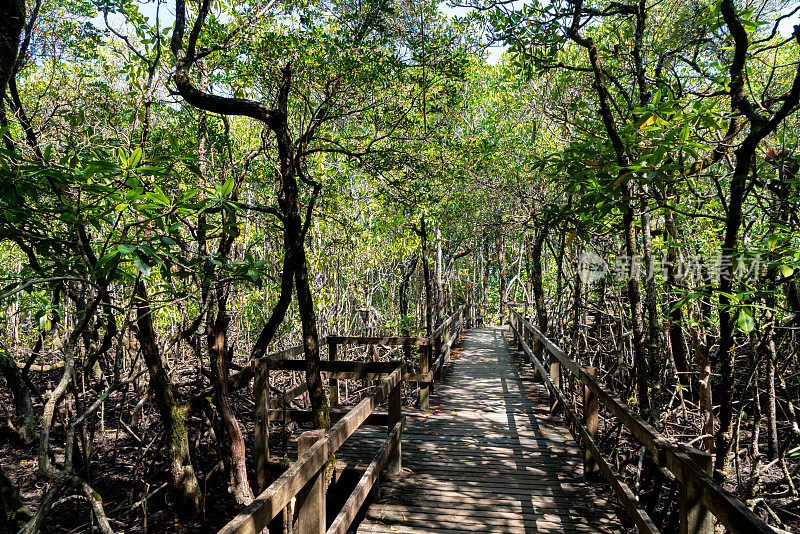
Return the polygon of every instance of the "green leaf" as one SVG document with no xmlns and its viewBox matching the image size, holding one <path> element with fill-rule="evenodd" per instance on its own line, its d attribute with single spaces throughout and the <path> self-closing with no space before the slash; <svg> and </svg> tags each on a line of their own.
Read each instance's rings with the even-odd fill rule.
<svg viewBox="0 0 800 534">
<path fill-rule="evenodd" d="M 99 259 L 96 265 L 97 269 L 101 267 L 108 262 L 118 255 L 121 251 L 118 249 L 111 251 L 107 253 Z"/>
<path fill-rule="evenodd" d="M 133 150 L 133 151 L 128 159 L 128 166 L 132 168 L 138 164 L 141 159 L 142 155 L 142 150 L 140 146 Z"/>
<path fill-rule="evenodd" d="M 138 270 L 142 273 L 143 276 L 148 277 L 150 274 L 152 269 L 150 265 L 148 265 L 138 251 L 133 253 L 133 258 L 134 264 Z"/>
<path fill-rule="evenodd" d="M 219 187 L 218 192 L 220 198 L 224 198 L 228 196 L 232 191 L 234 186 L 234 182 L 233 178 L 229 178 L 223 185 Z"/>
<path fill-rule="evenodd" d="M 134 246 L 129 245 L 121 244 L 117 246 L 118 251 L 122 253 L 123 254 L 130 254 L 132 253 L 136 250 Z"/>
<path fill-rule="evenodd" d="M 737 323 L 740 329 L 745 333 L 749 333 L 755 328 L 755 324 L 754 319 L 749 309 L 745 308 L 741 308 L 738 316 Z"/>
</svg>

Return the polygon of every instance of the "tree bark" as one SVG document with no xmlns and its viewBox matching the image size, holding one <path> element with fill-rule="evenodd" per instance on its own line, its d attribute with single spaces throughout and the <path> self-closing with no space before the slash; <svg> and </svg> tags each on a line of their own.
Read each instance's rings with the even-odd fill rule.
<svg viewBox="0 0 800 534">
<path fill-rule="evenodd" d="M 417 257 L 413 256 L 409 264 L 401 263 L 401 271 L 402 279 L 398 291 L 399 309 L 402 325 L 402 334 L 405 336 L 410 336 L 410 331 L 407 318 L 409 309 L 408 298 L 408 291 L 410 279 L 416 269 Z M 411 347 L 407 345 L 404 349 L 405 360 L 409 361 L 411 357 Z"/>
<path fill-rule="evenodd" d="M 436 324 L 437 328 L 444 321 L 445 315 L 445 290 L 443 282 L 442 247 L 440 230 L 437 227 L 436 234 L 436 261 L 434 274 L 435 288 L 434 296 L 435 298 Z"/>
<path fill-rule="evenodd" d="M 219 295 L 218 299 L 217 314 L 208 339 L 211 361 L 211 370 L 219 414 L 221 420 L 228 439 L 226 444 L 230 447 L 229 457 L 233 485 L 232 492 L 237 503 L 241 505 L 248 505 L 255 499 L 247 477 L 246 456 L 244 439 L 231 403 L 228 385 L 228 360 L 227 331 L 230 320 L 226 310 L 226 297 Z"/>
<path fill-rule="evenodd" d="M 667 251 L 667 284 L 669 296 L 669 332 L 670 344 L 681 387 L 688 388 L 690 384 L 689 368 L 686 349 L 687 345 L 683 330 L 683 313 L 681 308 L 678 304 L 682 298 L 678 292 L 679 286 L 684 282 L 684 278 L 675 267 L 683 262 L 679 247 L 675 243 L 678 239 L 678 234 L 673 213 L 669 208 L 665 212 L 665 230 L 669 234 L 671 242 Z"/>
<path fill-rule="evenodd" d="M 19 48 L 21 32 L 24 27 L 26 12 L 24 0 L 6 0 L 0 4 L 0 126 L 7 126 L 7 121 L 5 110 L 7 87 L 10 78 L 13 74 Z M 14 150 L 14 145 L 10 135 L 6 132 L 3 137 L 7 150 Z"/>
<path fill-rule="evenodd" d="M 18 367 L 16 362 L 10 355 L 0 352 L 0 370 L 11 392 L 12 400 L 16 414 L 14 425 L 14 430 L 25 444 L 30 444 L 36 439 L 36 425 L 32 403 L 29 390 Z"/>
<path fill-rule="evenodd" d="M 506 297 L 507 287 L 507 269 L 501 223 L 501 220 L 495 230 L 495 247 L 498 258 L 499 297 L 501 322 L 506 315 L 507 305 Z"/>
<path fill-rule="evenodd" d="M 429 259 L 426 224 L 424 216 L 421 217 L 419 234 L 421 241 L 421 250 L 425 289 L 426 319 L 426 334 L 430 335 L 433 331 L 432 300 L 432 292 Z"/>
<path fill-rule="evenodd" d="M 531 252 L 532 288 L 536 312 L 536 321 L 540 330 L 543 335 L 547 335 L 548 315 L 543 284 L 542 251 L 549 229 L 549 224 L 538 227 Z M 543 345 L 539 339 L 535 336 L 533 349 L 536 356 L 541 360 L 543 349 Z"/>
<path fill-rule="evenodd" d="M 658 297 L 655 280 L 655 261 L 653 257 L 651 219 L 649 211 L 648 189 L 646 184 L 642 184 L 642 190 L 643 194 L 641 210 L 643 260 L 646 267 L 646 277 L 645 286 L 646 290 L 645 299 L 647 314 L 648 331 L 647 336 L 648 382 L 653 389 L 650 398 L 656 397 L 656 393 L 660 388 L 661 365 L 660 336 L 661 331 L 660 324 L 660 318 L 658 310 Z M 652 411 L 654 407 L 651 401 L 651 420 L 655 420 L 658 415 Z M 655 402 L 655 409 L 658 409 L 658 402 Z"/>
<path fill-rule="evenodd" d="M 135 286 L 135 306 L 136 314 L 135 331 L 150 378 L 150 388 L 157 405 L 169 444 L 170 460 L 170 468 L 172 483 L 181 511 L 189 515 L 195 515 L 200 512 L 201 494 L 198 482 L 191 462 L 187 423 L 188 405 L 179 403 L 176 397 L 174 388 L 163 364 L 156 339 L 145 281 L 139 279 Z"/>
</svg>

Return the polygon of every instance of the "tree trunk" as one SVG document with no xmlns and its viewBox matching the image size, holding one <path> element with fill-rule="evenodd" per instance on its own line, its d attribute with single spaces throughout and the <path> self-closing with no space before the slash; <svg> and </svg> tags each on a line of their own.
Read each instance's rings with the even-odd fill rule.
<svg viewBox="0 0 800 534">
<path fill-rule="evenodd" d="M 507 302 L 506 303 L 507 282 L 507 270 L 502 231 L 501 223 L 500 222 L 495 230 L 495 246 L 498 259 L 499 294 L 500 310 L 500 319 L 502 323 L 506 314 Z"/>
<path fill-rule="evenodd" d="M 138 279 L 135 288 L 135 301 L 136 316 L 135 331 L 150 378 L 150 386 L 152 394 L 155 399 L 167 437 L 170 455 L 170 468 L 172 483 L 181 511 L 190 515 L 195 515 L 200 512 L 201 494 L 198 482 L 191 462 L 187 424 L 188 406 L 177 401 L 174 389 L 161 359 L 154 329 L 145 281 Z"/>
<path fill-rule="evenodd" d="M 401 268 L 402 280 L 398 289 L 399 310 L 402 327 L 402 336 L 410 336 L 410 330 L 408 322 L 408 290 L 410 279 L 416 269 L 417 257 L 413 256 L 409 265 L 404 264 L 406 263 L 401 264 Z M 406 361 L 410 361 L 411 357 L 411 347 L 407 346 L 403 348 Z"/>
<path fill-rule="evenodd" d="M 651 409 L 649 383 L 650 376 L 645 344 L 644 321 L 644 313 L 639 280 L 639 272 L 637 263 L 638 255 L 638 241 L 634 215 L 634 209 L 629 201 L 624 207 L 623 222 L 627 259 L 630 263 L 630 269 L 627 275 L 627 295 L 629 302 L 633 335 L 632 339 L 637 398 L 640 410 L 645 419 L 649 419 Z M 622 195 L 628 199 L 630 195 L 629 184 L 625 184 Z"/>
<path fill-rule="evenodd" d="M 549 229 L 549 225 L 544 225 L 539 228 L 535 237 L 534 244 L 531 251 L 532 287 L 536 312 L 536 322 L 542 334 L 547 336 L 548 318 L 548 314 L 543 285 L 542 251 Z M 536 356 L 541 360 L 543 349 L 543 345 L 537 336 L 534 341 L 533 349 Z"/>
<path fill-rule="evenodd" d="M 437 328 L 444 321 L 445 315 L 445 290 L 443 282 L 442 247 L 440 230 L 437 227 L 436 234 L 436 262 L 434 276 L 435 274 L 435 290 L 434 294 L 435 298 L 436 324 Z"/>
<path fill-rule="evenodd" d="M 581 320 L 583 312 L 584 288 L 583 278 L 581 276 L 580 269 L 576 269 L 574 280 L 573 319 L 571 342 L 571 356 L 574 361 L 581 362 L 581 345 L 580 340 Z"/>
<path fill-rule="evenodd" d="M 774 336 L 774 330 L 770 327 L 767 342 L 767 419 L 767 453 L 770 459 L 777 458 L 780 450 L 777 426 L 776 399 L 775 380 L 775 358 L 777 357 Z M 757 382 L 756 384 L 756 391 L 758 392 Z"/>
<path fill-rule="evenodd" d="M 8 125 L 5 110 L 7 87 L 10 77 L 13 76 L 20 40 L 21 33 L 25 23 L 26 10 L 24 0 L 6 0 L 0 4 L 0 128 Z M 9 134 L 5 132 L 3 137 L 7 150 L 14 150 L 14 144 Z"/>
<path fill-rule="evenodd" d="M 648 191 L 647 184 L 642 185 L 643 192 L 641 221 L 642 227 L 643 260 L 646 267 L 646 286 L 645 302 L 647 311 L 648 327 L 647 341 L 648 351 L 648 381 L 652 390 L 650 397 L 657 401 L 657 393 L 661 385 L 660 376 L 662 357 L 660 349 L 660 318 L 658 310 L 658 298 L 655 280 L 655 263 L 652 250 L 651 219 L 649 211 Z M 658 416 L 653 411 L 653 403 L 651 403 L 651 420 L 655 420 Z M 658 401 L 654 407 L 658 410 Z"/>
<path fill-rule="evenodd" d="M 36 438 L 36 423 L 30 393 L 16 362 L 10 355 L 0 352 L 0 370 L 11 392 L 12 400 L 16 413 L 16 417 L 14 423 L 14 430 L 25 444 L 31 444 Z"/>
<path fill-rule="evenodd" d="M 297 294 L 298 306 L 302 326 L 304 350 L 306 361 L 306 379 L 313 412 L 315 428 L 320 429 L 326 429 L 330 427 L 330 413 L 327 396 L 325 395 L 320 372 L 320 356 L 316 315 L 308 275 L 308 266 L 302 240 L 292 232 L 289 237 L 294 239 L 294 249 L 293 253 L 297 259 L 295 274 L 295 285 Z"/>
<path fill-rule="evenodd" d="M 678 377 L 681 387 L 688 388 L 690 384 L 689 370 L 686 350 L 687 345 L 683 330 L 683 313 L 681 307 L 677 304 L 682 300 L 677 288 L 684 283 L 684 276 L 675 267 L 683 262 L 679 247 L 675 244 L 679 238 L 672 210 L 668 209 L 665 212 L 665 230 L 669 234 L 671 242 L 667 252 L 667 264 L 666 283 L 669 295 L 669 335 L 673 358 L 678 372 Z"/>
<path fill-rule="evenodd" d="M 430 335 L 433 331 L 432 302 L 432 292 L 429 262 L 427 236 L 427 232 L 424 215 L 420 222 L 420 232 L 423 270 L 425 286 L 426 322 L 426 334 Z"/>
<path fill-rule="evenodd" d="M 244 439 L 231 403 L 228 385 L 228 362 L 227 329 L 230 322 L 230 318 L 226 310 L 226 297 L 218 294 L 218 309 L 216 318 L 210 331 L 208 340 L 211 362 L 211 372 L 217 402 L 217 406 L 227 439 L 226 448 L 230 448 L 229 454 L 231 478 L 233 483 L 232 492 L 237 503 L 241 505 L 248 505 L 255 499 L 247 477 L 246 456 Z"/>
<path fill-rule="evenodd" d="M 482 298 L 478 310 L 478 314 L 480 318 L 480 326 L 485 326 L 485 316 L 488 310 L 489 296 L 490 292 L 489 284 L 490 268 L 491 264 L 489 259 L 490 257 L 490 243 L 488 234 L 484 231 L 483 236 L 483 248 L 482 246 L 483 264 L 482 291 Z"/>
<path fill-rule="evenodd" d="M 703 437 L 700 442 L 702 450 L 712 454 L 714 450 L 714 421 L 711 384 L 711 364 L 701 343 L 700 336 L 696 327 L 690 327 L 695 360 L 698 367 L 698 389 L 701 423 L 701 428 L 700 432 Z"/>
</svg>

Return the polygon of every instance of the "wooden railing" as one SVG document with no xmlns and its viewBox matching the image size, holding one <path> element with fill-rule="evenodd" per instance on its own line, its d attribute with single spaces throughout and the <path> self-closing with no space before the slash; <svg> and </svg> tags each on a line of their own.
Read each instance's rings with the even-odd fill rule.
<svg viewBox="0 0 800 534">
<path fill-rule="evenodd" d="M 328 336 L 327 341 L 329 353 L 329 361 L 338 361 L 338 345 L 345 345 L 363 346 L 368 345 L 403 346 L 419 347 L 419 369 L 417 373 L 409 373 L 404 376 L 404 381 L 419 383 L 420 387 L 419 396 L 420 408 L 424 410 L 429 409 L 429 396 L 433 391 L 435 381 L 439 379 L 443 365 L 449 362 L 452 346 L 457 344 L 463 330 L 464 322 L 464 306 L 460 306 L 452 315 L 447 318 L 428 336 L 402 337 L 332 336 Z M 339 401 L 338 381 L 334 380 L 330 384 L 331 405 L 337 405 Z"/>
<path fill-rule="evenodd" d="M 672 475 L 681 484 L 680 501 L 680 533 L 714 534 L 712 513 L 732 534 L 771 533 L 777 532 L 759 518 L 732 494 L 724 489 L 711 478 L 711 456 L 704 452 L 687 446 L 672 443 L 652 426 L 630 410 L 621 400 L 607 392 L 596 379 L 596 369 L 581 367 L 566 356 L 564 352 L 527 320 L 516 309 L 510 309 L 509 320 L 516 341 L 534 365 L 550 392 L 552 412 L 561 409 L 579 432 L 585 449 L 584 468 L 587 473 L 598 469 L 611 485 L 615 493 L 642 533 L 659 533 L 658 529 L 614 467 L 604 457 L 596 443 L 600 403 L 622 423 L 650 454 L 655 464 Z M 561 369 L 568 371 L 584 385 L 583 418 L 579 417 L 560 388 Z M 534 353 L 529 344 L 533 338 L 537 338 L 543 348 Z M 549 369 L 545 368 L 542 356 L 545 351 L 549 357 Z"/>
<path fill-rule="evenodd" d="M 277 479 L 269 485 L 269 423 L 282 417 L 297 422 L 307 422 L 313 419 L 313 412 L 288 407 L 292 401 L 309 391 L 305 382 L 269 400 L 271 371 L 306 371 L 306 360 L 294 358 L 303 354 L 303 346 L 299 345 L 273 353 L 254 362 L 255 372 L 253 391 L 255 410 L 254 450 L 257 482 L 261 494 L 217 534 L 259 534 L 294 499 L 300 534 L 345 533 L 387 464 L 390 474 L 400 471 L 401 437 L 405 420 L 401 412 L 403 381 L 420 383 L 420 408 L 429 409 L 428 396 L 463 329 L 463 305 L 438 326 L 430 336 L 401 337 L 329 336 L 325 341 L 328 346 L 328 360 L 320 362 L 320 372 L 328 381 L 333 426 L 326 432 L 312 431 L 302 434 L 298 441 L 298 459 Z M 365 424 L 387 426 L 389 437 L 364 473 L 355 489 L 329 528 L 325 528 L 325 467 L 339 447 L 361 426 Z M 338 360 L 338 348 L 342 345 L 375 345 L 420 347 L 419 372 L 408 372 L 404 362 L 359 362 Z M 349 410 L 339 409 L 339 381 L 344 379 L 379 381 L 371 394 Z M 375 410 L 384 400 L 388 400 L 387 413 L 380 413 Z"/>
<path fill-rule="evenodd" d="M 401 436 L 404 425 L 401 402 L 405 368 L 403 362 L 381 362 L 375 363 L 332 361 L 322 361 L 320 370 L 332 379 L 351 378 L 381 380 L 372 393 L 347 412 L 332 414 L 335 423 L 328 431 L 310 431 L 301 435 L 298 442 L 298 459 L 217 534 L 260 534 L 275 517 L 294 499 L 300 534 L 345 533 L 378 479 L 380 473 L 388 462 L 388 472 L 397 473 L 401 467 Z M 325 467 L 342 444 L 363 424 L 368 424 L 377 407 L 384 401 L 388 401 L 388 411 L 384 420 L 388 429 L 388 438 L 365 472 L 348 500 L 330 527 L 326 529 Z M 292 396 L 302 395 L 306 390 L 301 385 L 275 401 L 267 402 L 270 370 L 305 370 L 305 361 L 279 358 L 288 354 L 296 353 L 297 349 L 289 349 L 259 361 L 255 384 L 256 408 L 256 460 L 261 478 L 269 475 L 265 472 L 268 458 L 268 423 L 270 413 Z"/>
</svg>

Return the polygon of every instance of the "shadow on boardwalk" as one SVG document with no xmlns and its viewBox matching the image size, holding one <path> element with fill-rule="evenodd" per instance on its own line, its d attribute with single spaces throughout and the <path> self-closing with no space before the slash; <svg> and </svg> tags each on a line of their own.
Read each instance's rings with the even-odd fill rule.
<svg viewBox="0 0 800 534">
<path fill-rule="evenodd" d="M 532 373 L 522 371 L 508 347 L 505 328 L 488 328 L 465 333 L 462 352 L 455 355 L 446 376 L 431 397 L 431 412 L 410 411 L 403 441 L 403 473 L 384 484 L 358 527 L 358 533 L 495 532 L 535 533 L 578 532 L 619 532 L 621 528 L 608 502 L 596 494 L 598 490 L 582 483 L 581 451 L 558 418 L 549 416 L 547 396 L 542 385 L 534 383 Z M 362 446 L 371 438 L 365 434 L 358 441 Z"/>
</svg>

